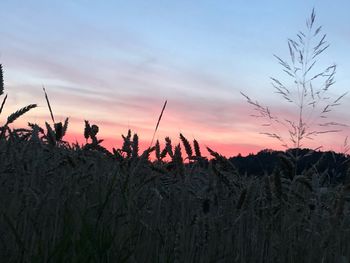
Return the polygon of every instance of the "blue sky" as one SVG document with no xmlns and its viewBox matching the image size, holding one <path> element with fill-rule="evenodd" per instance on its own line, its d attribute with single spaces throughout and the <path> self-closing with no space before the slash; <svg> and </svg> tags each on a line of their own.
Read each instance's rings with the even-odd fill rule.
<svg viewBox="0 0 350 263">
<path fill-rule="evenodd" d="M 240 90 L 251 97 L 271 106 L 278 113 L 288 111 L 281 100 L 271 87 L 269 76 L 275 76 L 282 80 L 287 79 L 280 66 L 274 58 L 273 53 L 288 59 L 287 38 L 294 38 L 297 32 L 305 29 L 305 21 L 314 6 L 316 13 L 316 23 L 322 25 L 331 46 L 319 60 L 320 69 L 332 63 L 337 63 L 336 84 L 330 89 L 330 95 L 338 96 L 350 88 L 350 55 L 349 51 L 350 37 L 350 3 L 346 1 L 125 1 L 13 1 L 3 0 L 0 15 L 3 21 L 0 25 L 0 61 L 4 66 L 9 102 L 2 117 L 21 106 L 31 103 L 37 103 L 41 106 L 26 117 L 24 124 L 29 120 L 40 122 L 49 118 L 42 92 L 43 84 L 52 98 L 53 108 L 62 119 L 66 116 L 71 117 L 71 131 L 74 137 L 81 133 L 84 118 L 100 124 L 103 137 L 114 141 L 129 128 L 135 129 L 145 141 L 149 141 L 162 104 L 166 98 L 169 102 L 158 135 L 160 139 L 169 135 L 177 139 L 179 132 L 223 150 L 225 154 L 247 153 L 271 146 L 279 146 L 277 142 L 258 134 L 262 129 L 259 121 L 248 116 L 253 112 L 240 94 Z M 350 99 L 346 98 L 331 118 L 345 122 L 349 117 L 346 111 Z M 326 137 L 330 147 L 338 149 L 348 132 L 345 128 L 341 134 Z"/>
</svg>

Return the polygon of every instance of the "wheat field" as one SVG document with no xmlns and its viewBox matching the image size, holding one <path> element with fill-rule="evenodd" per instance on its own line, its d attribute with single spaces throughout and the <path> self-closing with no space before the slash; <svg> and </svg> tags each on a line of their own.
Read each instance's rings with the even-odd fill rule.
<svg viewBox="0 0 350 263">
<path fill-rule="evenodd" d="M 129 131 L 122 146 L 111 153 L 99 145 L 95 135 L 89 131 L 87 122 L 85 134 L 96 138 L 83 146 L 63 143 L 53 129 L 45 130 L 33 124 L 31 129 L 8 130 L 0 142 L 0 192 L 1 196 L 0 237 L 0 257 L 8 262 L 349 262 L 350 256 L 349 185 L 331 185 L 327 179 L 327 174 L 318 174 L 316 164 L 312 169 L 293 175 L 293 162 L 285 155 L 283 165 L 272 174 L 256 177 L 239 174 L 236 169 L 225 157 L 209 149 L 213 158 L 209 160 L 201 155 L 198 141 L 194 143 L 194 152 L 190 142 L 181 134 L 182 145 L 173 146 L 168 137 L 164 149 L 159 148 L 159 143 L 140 154 L 138 148 L 138 136 Z M 167 156 L 170 160 L 164 161 Z"/>
<path fill-rule="evenodd" d="M 180 144 L 174 144 L 169 136 L 162 142 L 154 139 L 167 103 L 165 102 L 155 128 L 150 146 L 145 151 L 140 151 L 138 135 L 130 130 L 122 136 L 123 144 L 109 151 L 101 145 L 98 126 L 86 120 L 83 133 L 86 143 L 81 145 L 63 141 L 69 126 L 69 118 L 56 123 L 48 95 L 44 88 L 44 93 L 51 119 L 43 128 L 35 123 L 28 123 L 28 127 L 17 129 L 11 128 L 11 124 L 38 105 L 32 103 L 9 115 L 0 128 L 0 262 L 75 262 L 111 262 L 188 263 L 192 262 L 213 263 L 225 262 L 258 263 L 278 262 L 285 263 L 343 263 L 350 262 L 350 199 L 349 168 L 343 183 L 334 183 L 327 171 L 321 173 L 318 167 L 324 164 L 324 159 L 320 159 L 309 168 L 297 173 L 298 163 L 303 156 L 295 156 L 285 153 L 280 155 L 280 163 L 272 173 L 256 176 L 240 173 L 230 160 L 208 147 L 209 157 L 205 157 L 198 141 L 189 141 L 183 134 L 179 134 Z M 304 137 L 318 133 L 306 133 L 307 125 L 302 116 L 305 109 L 302 103 L 299 107 L 299 122 L 287 122 L 291 130 L 292 142 L 299 148 Z M 256 107 L 261 115 L 272 122 L 279 120 L 271 115 L 270 111 L 243 94 L 249 103 Z M 296 45 L 304 72 L 302 99 L 307 93 L 305 76 L 309 71 L 309 65 Z M 289 100 L 289 92 L 278 80 L 274 80 L 275 88 Z M 327 88 L 333 84 L 334 66 L 325 73 Z M 277 57 L 290 75 L 297 78 L 296 70 Z M 3 70 L 0 64 L 0 95 L 4 94 Z M 315 51 L 317 56 L 325 50 L 323 42 Z M 0 110 L 0 115 L 7 101 L 7 94 L 3 99 Z M 277 133 L 266 134 L 284 142 Z M 337 105 L 343 94 L 325 110 Z M 310 33 L 314 17 L 313 10 L 309 23 Z M 294 62 L 294 52 L 290 51 Z"/>
</svg>

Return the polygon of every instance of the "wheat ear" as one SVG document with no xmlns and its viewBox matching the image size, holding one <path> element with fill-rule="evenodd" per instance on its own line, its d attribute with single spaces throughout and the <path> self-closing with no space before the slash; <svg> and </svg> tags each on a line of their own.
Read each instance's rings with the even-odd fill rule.
<svg viewBox="0 0 350 263">
<path fill-rule="evenodd" d="M 13 113 L 9 116 L 8 115 L 7 121 L 5 125 L 6 127 L 9 124 L 13 123 L 15 120 L 30 110 L 38 106 L 36 105 L 38 104 L 31 104 L 27 106 L 22 108 L 19 110 Z"/>
<path fill-rule="evenodd" d="M 7 99 L 7 93 L 6 96 L 4 98 L 0 108 L 0 114 L 1 114 L 4 106 Z"/>
<path fill-rule="evenodd" d="M 54 117 L 52 111 L 50 103 L 45 89 L 43 86 L 43 90 L 45 94 L 45 98 L 47 102 L 50 113 L 53 123 L 55 123 Z"/>
<path fill-rule="evenodd" d="M 192 148 L 189 142 L 184 136 L 181 132 L 180 134 L 180 138 L 185 148 L 186 154 L 188 155 L 188 159 L 192 159 L 190 158 L 194 155 L 193 154 Z"/>
</svg>

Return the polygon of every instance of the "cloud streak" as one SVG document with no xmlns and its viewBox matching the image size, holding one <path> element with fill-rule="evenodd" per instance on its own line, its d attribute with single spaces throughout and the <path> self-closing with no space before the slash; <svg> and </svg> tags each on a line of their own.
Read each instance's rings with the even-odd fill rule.
<svg viewBox="0 0 350 263">
<path fill-rule="evenodd" d="M 0 12 L 9 23 L 7 27 L 0 27 L 2 39 L 0 43 L 1 61 L 4 65 L 6 89 L 9 93 L 9 102 L 2 117 L 27 104 L 38 103 L 40 107 L 27 115 L 17 123 L 26 125 L 27 120 L 43 123 L 50 118 L 42 90 L 42 84 L 46 87 L 54 112 L 62 121 L 66 116 L 71 118 L 70 129 L 73 137 L 82 133 L 85 118 L 100 126 L 102 137 L 106 138 L 106 145 L 130 128 L 139 134 L 145 144 L 150 140 L 163 103 L 167 99 L 168 103 L 156 137 L 162 140 L 166 135 L 177 139 L 180 132 L 228 155 L 253 152 L 263 148 L 279 147 L 279 143 L 260 134 L 270 129 L 261 127 L 262 121 L 250 116 L 253 112 L 239 92 L 248 92 L 253 98 L 267 99 L 276 114 L 292 120 L 294 111 L 286 107 L 269 85 L 268 76 L 271 72 L 273 60 L 266 60 L 272 49 L 284 50 L 285 28 L 276 25 L 276 31 L 281 34 L 271 39 L 273 32 L 270 26 L 277 24 L 254 9 L 252 14 L 250 4 L 229 5 L 215 8 L 220 15 L 211 8 L 206 10 L 206 3 L 184 15 L 180 5 L 173 10 L 176 14 L 163 5 L 148 9 L 142 4 L 139 10 L 128 4 L 120 5 L 115 15 L 112 7 L 100 6 L 75 1 L 74 3 L 33 5 L 25 4 L 21 8 L 8 4 L 7 9 L 12 8 L 14 15 L 10 16 L 2 11 Z M 335 145 L 346 133 L 336 135 L 324 135 L 325 144 Z M 349 116 L 345 109 L 332 117 L 334 121 L 345 122 Z M 268 11 L 276 20 L 284 10 L 281 4 L 276 12 Z M 29 15 L 35 8 L 42 9 L 43 17 Z M 264 22 L 256 28 L 248 18 L 253 17 Z M 241 12 L 246 15 L 240 18 L 228 16 L 232 10 L 237 15 Z M 350 80 L 343 72 L 342 85 L 350 84 Z M 157 10 L 164 12 L 162 21 L 153 13 Z M 309 6 L 299 1 L 291 7 L 304 6 L 305 10 Z M 177 21 L 189 26 L 178 28 Z M 142 12 L 149 20 L 143 19 L 138 12 Z M 191 13 L 196 14 L 198 21 L 193 20 Z M 264 4 L 261 10 L 271 10 Z M 340 59 L 350 60 L 347 54 Z M 275 43 L 278 36 L 281 46 Z M 349 101 L 344 99 L 344 104 L 349 105 Z M 207 24 L 207 17 L 213 24 Z M 288 14 L 294 19 L 299 17 Z M 294 28 L 288 23 L 287 28 Z M 232 21 L 232 27 L 227 23 Z"/>
</svg>

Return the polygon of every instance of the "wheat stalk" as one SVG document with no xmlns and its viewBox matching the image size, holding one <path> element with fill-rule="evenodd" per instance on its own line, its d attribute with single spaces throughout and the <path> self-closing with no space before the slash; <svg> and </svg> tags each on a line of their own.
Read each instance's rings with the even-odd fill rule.
<svg viewBox="0 0 350 263">
<path fill-rule="evenodd" d="M 3 71 L 2 64 L 0 64 L 0 97 L 4 92 L 4 86 Z M 6 95 L 2 102 L 0 109 L 0 114 L 1 114 L 5 103 L 7 99 L 7 93 Z"/>
<path fill-rule="evenodd" d="M 44 95 L 45 93 L 45 98 L 47 102 L 50 113 L 53 123 L 55 123 L 55 122 L 51 106 L 49 101 L 48 96 L 44 87 L 43 86 Z"/>
<path fill-rule="evenodd" d="M 154 132 L 152 138 L 149 148 L 151 148 L 152 147 L 155 136 L 156 133 L 162 117 L 164 111 L 167 104 L 167 99 L 164 104 L 158 119 Z"/>
<path fill-rule="evenodd" d="M 0 94 L 1 96 L 4 92 L 4 84 L 3 71 L 2 64 L 0 64 Z"/>
</svg>

